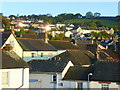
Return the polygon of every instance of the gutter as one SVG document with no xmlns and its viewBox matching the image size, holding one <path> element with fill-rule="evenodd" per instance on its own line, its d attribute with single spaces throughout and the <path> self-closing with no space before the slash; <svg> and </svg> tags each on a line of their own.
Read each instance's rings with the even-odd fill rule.
<svg viewBox="0 0 120 90">
<path fill-rule="evenodd" d="M 26 68 L 23 68 L 22 71 L 22 85 L 19 86 L 19 87 L 14 90 L 16 90 L 20 89 L 24 84 L 24 69 Z"/>
</svg>

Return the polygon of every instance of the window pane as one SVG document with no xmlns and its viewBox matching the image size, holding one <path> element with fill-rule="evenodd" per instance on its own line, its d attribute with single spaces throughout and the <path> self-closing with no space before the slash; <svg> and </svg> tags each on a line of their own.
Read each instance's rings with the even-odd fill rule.
<svg viewBox="0 0 120 90">
<path fill-rule="evenodd" d="M 8 72 L 2 72 L 2 85 L 8 85 Z"/>
</svg>

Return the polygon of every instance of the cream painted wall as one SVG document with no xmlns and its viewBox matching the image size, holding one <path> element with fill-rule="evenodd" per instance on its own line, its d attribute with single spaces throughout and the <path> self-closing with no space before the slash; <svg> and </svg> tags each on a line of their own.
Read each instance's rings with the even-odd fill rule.
<svg viewBox="0 0 120 90">
<path fill-rule="evenodd" d="M 13 48 L 13 50 L 16 54 L 22 58 L 22 54 L 23 50 L 22 49 L 13 35 L 12 33 L 7 40 L 1 48 L 3 48 L 6 44 L 10 44 L 13 40 L 14 43 L 12 44 Z"/>
<path fill-rule="evenodd" d="M 46 60 L 47 60 L 65 51 L 24 51 L 23 54 L 23 60 L 27 62 L 33 59 Z M 33 57 L 32 58 L 32 53 L 35 53 L 35 56 Z M 43 56 L 41 58 L 41 53 L 43 53 Z"/>
<path fill-rule="evenodd" d="M 1 85 L 2 81 L 1 79 L 0 84 L 3 89 L 4 88 L 19 88 L 22 84 L 22 72 L 23 68 L 19 68 L 15 69 L 0 69 L 0 75 L 2 78 L 2 72 L 8 72 L 8 82 L 9 82 L 7 86 L 5 86 Z M 25 68 L 24 71 L 24 85 L 20 88 L 29 88 L 29 68 Z"/>
<path fill-rule="evenodd" d="M 94 32 L 98 32 L 96 33 L 101 32 L 101 30 L 86 30 L 83 29 L 81 32 L 84 34 Z M 110 31 L 111 30 L 102 30 L 102 31 L 106 31 L 109 35 Z"/>
<path fill-rule="evenodd" d="M 58 73 L 57 74 L 57 83 L 56 84 L 52 82 L 52 75 L 55 73 L 41 73 L 37 74 L 30 74 L 30 79 L 34 79 L 39 81 L 37 82 L 30 82 L 30 86 L 29 84 L 30 88 L 75 88 L 76 86 L 76 82 L 72 81 L 66 81 L 62 80 L 62 74 Z M 61 83 L 63 83 L 63 86 L 61 86 Z"/>
</svg>

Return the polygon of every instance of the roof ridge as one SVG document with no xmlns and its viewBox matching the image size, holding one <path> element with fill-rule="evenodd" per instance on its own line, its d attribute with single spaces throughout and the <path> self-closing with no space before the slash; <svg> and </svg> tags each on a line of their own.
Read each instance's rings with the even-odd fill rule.
<svg viewBox="0 0 120 90">
<path fill-rule="evenodd" d="M 24 38 L 18 37 L 20 38 L 17 37 L 16 39 L 24 39 L 35 40 L 42 40 L 42 39 L 30 38 Z"/>
</svg>

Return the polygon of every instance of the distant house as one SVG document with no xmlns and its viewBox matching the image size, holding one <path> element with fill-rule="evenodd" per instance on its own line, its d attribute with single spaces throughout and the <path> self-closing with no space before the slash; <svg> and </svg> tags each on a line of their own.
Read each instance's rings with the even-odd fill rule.
<svg viewBox="0 0 120 90">
<path fill-rule="evenodd" d="M 17 55 L 13 52 L 5 51 L 1 51 L 0 49 L 0 52 L 2 55 L 1 59 L 0 57 L 1 62 L 0 65 L 1 63 L 0 67 L 1 65 L 0 70 L 0 89 L 8 88 L 11 89 L 9 88 L 13 89 L 28 88 L 29 88 L 29 65 L 25 62 Z"/>
<path fill-rule="evenodd" d="M 63 27 L 67 25 L 64 23 L 58 23 L 54 26 L 59 27 Z"/>
<path fill-rule="evenodd" d="M 82 30 L 81 27 L 73 27 L 70 31 L 73 33 L 81 33 Z"/>
<path fill-rule="evenodd" d="M 52 58 L 48 60 L 34 60 L 27 63 L 31 66 L 30 73 L 30 88 L 76 88 L 76 86 L 77 82 L 75 81 L 69 81 L 63 80 L 63 78 L 66 74 L 68 70 L 70 67 L 71 66 L 82 66 L 87 67 L 92 64 L 92 59 L 90 59 L 83 51 L 77 50 L 73 50 L 75 51 L 67 51 Z"/>
<path fill-rule="evenodd" d="M 34 28 L 33 30 L 36 34 L 45 33 L 45 30 L 41 28 Z"/>
<path fill-rule="evenodd" d="M 113 28 L 103 27 L 88 27 L 84 26 L 80 28 L 82 29 L 81 32 L 81 33 L 86 34 L 86 33 L 97 32 L 105 31 L 109 34 L 114 34 L 114 29 Z"/>
<path fill-rule="evenodd" d="M 60 34 L 64 34 L 64 31 L 59 30 L 57 31 L 51 31 L 52 37 L 54 37 L 58 34 L 59 35 Z"/>
<path fill-rule="evenodd" d="M 70 30 L 65 32 L 65 37 L 66 37 L 70 38 L 73 34 Z"/>
<path fill-rule="evenodd" d="M 95 89 L 97 88 L 105 90 L 108 89 L 106 90 L 111 89 L 119 89 L 120 85 L 120 81 L 119 76 L 120 78 L 119 69 L 120 60 L 111 59 L 113 60 L 105 59 L 101 60 L 103 59 L 99 60 L 92 66 L 88 67 L 75 66 L 71 66 L 68 70 L 68 71 L 63 79 L 65 80 L 72 81 L 76 81 L 78 82 L 77 87 L 78 88 L 82 89 L 85 88 Z M 86 81 L 86 86 L 85 84 Z"/>
</svg>

